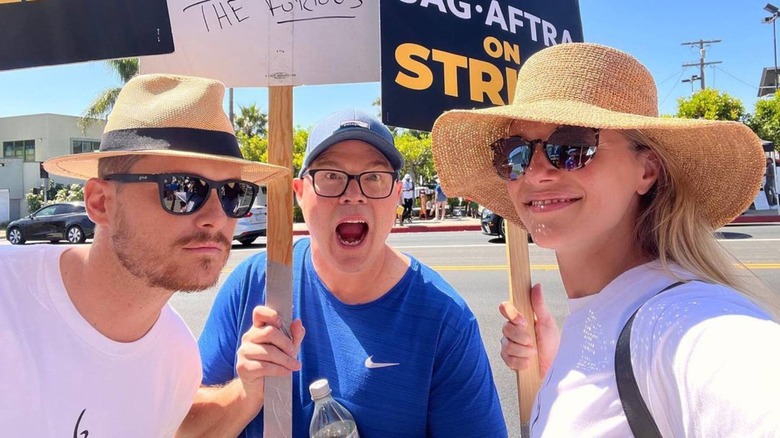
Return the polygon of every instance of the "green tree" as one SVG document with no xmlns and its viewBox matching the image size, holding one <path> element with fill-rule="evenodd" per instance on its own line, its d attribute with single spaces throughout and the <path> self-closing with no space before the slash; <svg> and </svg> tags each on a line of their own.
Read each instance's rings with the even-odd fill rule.
<svg viewBox="0 0 780 438">
<path fill-rule="evenodd" d="M 770 98 L 761 99 L 756 102 L 754 113 L 747 118 L 746 123 L 761 139 L 772 141 L 775 145 L 776 149 L 780 151 L 780 94 L 775 94 Z"/>
<path fill-rule="evenodd" d="M 25 194 L 25 200 L 28 212 L 32 213 L 45 205 L 55 202 L 80 201 L 84 201 L 83 186 L 78 184 L 74 184 L 67 186 L 56 182 L 50 178 L 48 188 L 45 194 L 38 188 L 34 188 Z M 48 200 L 45 203 L 44 199 Z"/>
<path fill-rule="evenodd" d="M 85 133 L 89 125 L 97 119 L 105 119 L 112 110 L 121 89 L 121 86 L 106 89 L 101 92 L 83 113 L 81 118 L 78 123 L 81 130 Z M 117 59 L 106 61 L 106 65 L 111 72 L 121 80 L 122 86 L 140 72 L 139 71 L 139 62 L 138 58 L 127 58 L 125 59 Z"/>
<path fill-rule="evenodd" d="M 248 160 L 263 162 L 267 162 L 268 140 L 266 137 L 261 137 L 257 135 L 249 136 L 243 132 L 237 132 L 237 137 L 243 157 Z"/>
<path fill-rule="evenodd" d="M 56 193 L 53 199 L 54 202 L 61 202 L 80 201 L 84 200 L 83 186 L 77 184 L 73 184 L 69 186 L 62 186 Z"/>
<path fill-rule="evenodd" d="M 726 93 L 722 93 L 715 89 L 707 88 L 696 93 L 689 98 L 678 98 L 678 110 L 677 117 L 686 118 L 701 118 L 711 120 L 721 120 L 740 121 L 745 115 L 745 111 L 742 102 Z"/>
<path fill-rule="evenodd" d="M 268 138 L 256 135 L 252 136 L 248 136 L 244 133 L 238 131 L 237 136 L 244 158 L 248 160 L 263 162 L 268 162 Z M 302 166 L 303 159 L 310 130 L 298 127 L 293 132 L 293 175 L 296 177 Z"/>
<path fill-rule="evenodd" d="M 303 161 L 310 132 L 310 128 L 307 129 L 298 127 L 293 131 L 293 176 L 296 178 L 303 165 Z"/>
<path fill-rule="evenodd" d="M 247 107 L 243 106 L 239 106 L 240 114 L 235 118 L 234 128 L 237 133 L 242 133 L 248 137 L 257 136 L 265 136 L 267 128 L 266 128 L 268 121 L 267 114 L 262 112 L 256 104 L 253 104 Z"/>
<path fill-rule="evenodd" d="M 395 136 L 395 142 L 396 146 L 405 160 L 405 164 L 401 171 L 401 174 L 409 173 L 413 178 L 414 181 L 418 181 L 421 174 L 424 180 L 428 181 L 432 180 L 435 173 L 431 149 L 431 142 L 430 133 L 405 131 Z"/>
</svg>

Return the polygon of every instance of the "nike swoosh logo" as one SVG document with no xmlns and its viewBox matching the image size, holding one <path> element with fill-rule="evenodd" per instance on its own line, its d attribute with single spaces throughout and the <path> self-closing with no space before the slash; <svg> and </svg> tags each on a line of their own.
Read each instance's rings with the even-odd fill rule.
<svg viewBox="0 0 780 438">
<path fill-rule="evenodd" d="M 400 363 L 377 363 L 372 360 L 373 356 L 369 356 L 365 361 L 365 367 L 371 369 L 381 368 L 395 366 L 400 365 Z"/>
</svg>

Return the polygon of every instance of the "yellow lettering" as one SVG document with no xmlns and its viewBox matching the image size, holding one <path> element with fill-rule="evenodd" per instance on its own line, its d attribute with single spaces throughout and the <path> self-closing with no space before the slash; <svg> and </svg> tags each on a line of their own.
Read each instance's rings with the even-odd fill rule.
<svg viewBox="0 0 780 438">
<path fill-rule="evenodd" d="M 458 68 L 467 68 L 468 64 L 468 58 L 464 56 L 455 54 L 440 50 L 434 49 L 432 53 L 432 60 L 443 63 L 444 83 L 444 91 L 446 95 L 456 97 L 459 95 L 458 90 L 458 78 L 457 72 Z"/>
<path fill-rule="evenodd" d="M 520 50 L 519 45 L 515 44 L 511 44 L 507 41 L 503 41 L 503 45 L 504 57 L 505 61 L 509 62 L 513 62 L 516 64 L 520 65 Z"/>
<path fill-rule="evenodd" d="M 489 98 L 491 103 L 495 105 L 505 105 L 500 93 L 504 86 L 504 82 L 503 77 L 499 69 L 494 65 L 490 63 L 476 59 L 470 58 L 469 63 L 470 93 L 471 101 L 484 102 L 485 95 Z"/>
<path fill-rule="evenodd" d="M 518 70 L 510 67 L 506 67 L 505 70 L 506 74 L 507 90 L 508 103 L 511 104 L 513 101 L 517 82 Z"/>
<path fill-rule="evenodd" d="M 483 48 L 488 55 L 495 59 L 499 59 L 503 56 L 504 60 L 508 62 L 513 62 L 519 65 L 520 63 L 520 50 L 519 45 L 510 43 L 506 41 L 501 41 L 494 37 L 488 36 L 483 41 Z"/>
<path fill-rule="evenodd" d="M 430 50 L 422 46 L 411 43 L 405 43 L 398 46 L 395 52 L 396 61 L 400 67 L 406 70 L 413 74 L 409 74 L 399 71 L 396 77 L 395 82 L 406 88 L 416 90 L 424 90 L 429 88 L 433 83 L 433 75 L 430 69 L 422 62 L 417 59 L 427 60 L 430 53 Z"/>
<path fill-rule="evenodd" d="M 500 41 L 496 38 L 491 36 L 487 36 L 483 41 L 483 47 L 486 53 L 493 58 L 499 59 L 502 55 L 502 47 Z"/>
</svg>

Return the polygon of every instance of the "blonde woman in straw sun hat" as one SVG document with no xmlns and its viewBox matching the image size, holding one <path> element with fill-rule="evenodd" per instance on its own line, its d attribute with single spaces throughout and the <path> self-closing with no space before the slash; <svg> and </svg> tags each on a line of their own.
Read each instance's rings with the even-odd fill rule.
<svg viewBox="0 0 780 438">
<path fill-rule="evenodd" d="M 538 353 L 543 380 L 531 418 L 532 436 L 724 436 L 776 436 L 780 428 L 780 331 L 777 295 L 759 282 L 717 243 L 712 232 L 744 211 L 755 197 L 765 163 L 760 141 L 743 123 L 658 117 L 655 82 L 645 67 L 630 55 L 608 47 L 577 42 L 547 48 L 530 57 L 520 70 L 513 104 L 481 110 L 446 112 L 433 127 L 433 155 L 444 188 L 450 196 L 466 196 L 527 229 L 539 246 L 554 249 L 571 310 L 560 333 L 545 305 L 540 285 L 534 285 L 530 296 L 535 313 L 536 350 L 525 328 L 528 324 L 509 303 L 499 307 L 505 318 L 500 354 L 510 368 L 523 369 L 532 355 Z"/>
</svg>

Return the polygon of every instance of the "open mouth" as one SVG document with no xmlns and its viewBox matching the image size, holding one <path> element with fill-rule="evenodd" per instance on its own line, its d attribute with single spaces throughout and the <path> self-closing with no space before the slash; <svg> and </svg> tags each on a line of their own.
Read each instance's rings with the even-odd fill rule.
<svg viewBox="0 0 780 438">
<path fill-rule="evenodd" d="M 339 224 L 336 228 L 336 233 L 341 244 L 347 246 L 358 246 L 365 238 L 369 229 L 368 224 L 362 221 L 348 221 Z"/>
</svg>

